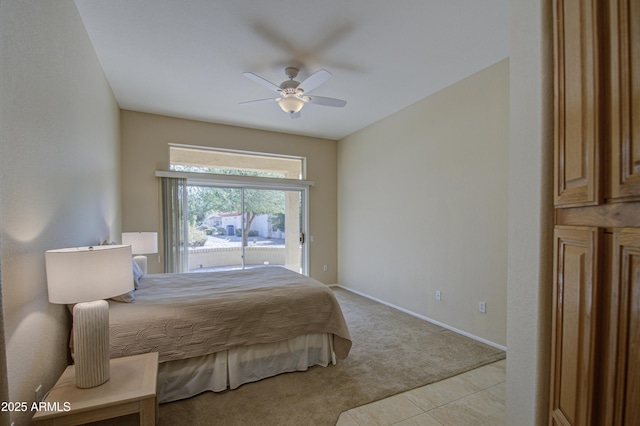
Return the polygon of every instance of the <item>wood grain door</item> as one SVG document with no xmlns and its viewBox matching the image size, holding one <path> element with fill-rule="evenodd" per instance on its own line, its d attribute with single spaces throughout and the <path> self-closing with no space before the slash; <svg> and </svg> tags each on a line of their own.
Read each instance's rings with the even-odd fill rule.
<svg viewBox="0 0 640 426">
<path fill-rule="evenodd" d="M 600 17 L 599 0 L 555 0 L 554 5 L 554 62 L 555 66 L 554 81 L 555 146 L 554 165 L 554 203 L 558 207 L 597 205 L 602 199 L 600 170 L 601 154 L 601 135 L 602 87 L 598 19 Z"/>
<path fill-rule="evenodd" d="M 640 228 L 631 229 L 616 229 L 613 239 L 613 260 L 612 289 L 615 296 L 615 307 L 612 311 L 610 328 L 613 339 L 617 340 L 616 344 L 611 347 L 616 350 L 610 356 L 613 381 L 612 394 L 607 400 L 614 406 L 607 408 L 606 412 L 610 413 L 604 420 L 605 424 L 622 425 L 640 425 L 640 402 L 637 398 L 640 394 Z"/>
<path fill-rule="evenodd" d="M 592 372 L 594 368 L 597 322 L 598 256 L 598 249 L 601 230 L 593 227 L 557 226 L 554 233 L 554 284 L 553 303 L 554 308 L 552 323 L 553 332 L 551 370 L 551 402 L 550 425 L 590 425 L 592 417 L 591 409 L 593 398 L 594 379 Z"/>
<path fill-rule="evenodd" d="M 610 91 L 610 113 L 611 171 L 609 197 L 616 201 L 640 200 L 640 120 L 634 118 L 640 115 L 640 3 L 636 0 L 610 1 L 609 13 L 610 21 Z"/>
<path fill-rule="evenodd" d="M 554 192 L 555 212 L 554 287 L 549 425 L 640 425 L 640 0 L 554 0 Z"/>
</svg>

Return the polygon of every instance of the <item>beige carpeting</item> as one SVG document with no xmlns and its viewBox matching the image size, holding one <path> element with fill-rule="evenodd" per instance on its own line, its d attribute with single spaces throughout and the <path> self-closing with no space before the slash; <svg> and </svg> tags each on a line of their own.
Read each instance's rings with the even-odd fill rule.
<svg viewBox="0 0 640 426">
<path fill-rule="evenodd" d="M 339 288 L 334 288 L 350 329 L 353 345 L 349 358 L 327 368 L 314 367 L 305 372 L 289 373 L 242 386 L 236 390 L 219 393 L 208 392 L 189 399 L 160 405 L 160 425 L 334 425 L 341 412 L 405 391 L 444 379 L 506 357 L 504 352 L 466 337 Z M 117 424 L 122 425 L 125 421 L 121 420 Z"/>
</svg>

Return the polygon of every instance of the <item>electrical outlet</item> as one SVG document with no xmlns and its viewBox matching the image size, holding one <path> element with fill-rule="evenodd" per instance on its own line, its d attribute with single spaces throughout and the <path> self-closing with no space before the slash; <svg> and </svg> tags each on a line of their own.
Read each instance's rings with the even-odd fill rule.
<svg viewBox="0 0 640 426">
<path fill-rule="evenodd" d="M 480 301 L 479 304 L 479 311 L 482 313 L 486 313 L 486 303 L 482 301 Z"/>
<path fill-rule="evenodd" d="M 441 291 L 436 291 L 436 300 L 439 301 L 441 300 Z"/>
<path fill-rule="evenodd" d="M 323 271 L 326 272 L 328 271 L 328 265 L 324 265 L 323 267 Z"/>
<path fill-rule="evenodd" d="M 42 391 L 42 384 L 41 384 L 36 388 L 35 393 L 35 400 L 36 402 L 40 402 L 44 399 Z"/>
</svg>

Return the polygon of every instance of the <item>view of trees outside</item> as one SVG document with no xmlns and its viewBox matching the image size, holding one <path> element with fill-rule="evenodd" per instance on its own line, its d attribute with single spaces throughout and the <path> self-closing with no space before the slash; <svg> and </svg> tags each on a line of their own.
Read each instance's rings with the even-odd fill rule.
<svg viewBox="0 0 640 426">
<path fill-rule="evenodd" d="M 203 245 L 207 239 L 207 235 L 227 235 L 227 229 L 219 227 L 212 227 L 205 224 L 205 220 L 213 214 L 224 214 L 241 213 L 242 207 L 242 190 L 235 188 L 226 188 L 190 185 L 188 187 L 189 245 L 194 246 Z M 247 247 L 251 230 L 251 226 L 257 216 L 268 215 L 269 225 L 272 229 L 284 232 L 285 192 L 277 190 L 244 189 L 244 226 L 242 230 L 242 245 Z M 177 171 L 221 174 L 260 177 L 283 178 L 282 174 L 268 172 L 175 165 L 171 165 L 171 169 Z"/>
<path fill-rule="evenodd" d="M 220 214 L 241 213 L 241 203 L 242 190 L 235 188 L 226 188 L 195 186 L 188 186 L 188 204 L 190 235 L 190 245 L 195 242 L 191 238 L 198 239 L 206 239 L 207 231 L 205 221 L 208 217 L 214 214 Z M 263 215 L 269 215 L 269 223 L 273 230 L 284 231 L 285 195 L 284 191 L 255 189 L 244 189 L 244 228 L 242 228 L 242 245 L 247 247 L 249 239 L 251 227 L 256 217 Z M 226 235 L 227 229 L 221 227 L 213 229 L 209 226 L 210 235 Z"/>
</svg>

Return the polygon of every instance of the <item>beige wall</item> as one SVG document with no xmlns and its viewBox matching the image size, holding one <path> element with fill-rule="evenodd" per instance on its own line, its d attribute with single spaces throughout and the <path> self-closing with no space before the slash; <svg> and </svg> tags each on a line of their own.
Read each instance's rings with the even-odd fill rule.
<svg viewBox="0 0 640 426">
<path fill-rule="evenodd" d="M 117 109 L 72 1 L 0 1 L 1 66 L 0 91 L 0 285 L 8 377 L 0 377 L 0 399 L 32 401 L 34 388 L 41 382 L 48 390 L 65 364 L 67 316 L 63 308 L 47 303 L 44 250 L 66 246 L 93 244 L 103 238 L 119 239 L 118 134 Z M 550 2 L 511 0 L 510 119 L 509 172 L 508 295 L 507 424 L 535 425 L 544 423 L 548 382 L 550 238 L 548 184 L 550 169 L 551 93 L 550 36 Z M 368 224 L 380 235 L 397 239 L 411 221 L 415 199 L 432 200 L 433 187 L 418 179 L 406 183 L 383 167 L 367 168 L 368 182 L 363 182 L 349 168 L 360 170 L 362 162 L 373 161 L 374 166 L 409 164 L 412 152 L 436 155 L 448 145 L 424 146 L 440 125 L 422 112 L 432 110 L 433 96 L 404 111 L 340 142 L 340 209 L 341 277 L 385 299 L 429 316 L 434 306 L 434 280 L 444 274 L 437 264 L 421 265 L 432 252 L 417 241 L 441 238 L 443 232 L 420 223 L 403 254 L 421 262 L 390 262 L 400 256 L 390 250 L 383 258 L 366 259 L 366 242 L 377 243 Z M 335 201 L 336 151 L 335 142 L 146 115 L 123 111 L 122 133 L 130 140 L 123 144 L 123 161 L 128 163 L 122 200 L 128 205 L 124 221 L 128 230 L 155 230 L 158 226 L 157 212 L 138 214 L 136 209 L 158 200 L 153 171 L 166 165 L 166 158 L 158 154 L 167 141 L 311 156 L 309 179 L 318 181 L 312 197 L 312 276 L 327 282 L 336 282 L 336 208 Z M 391 198 L 373 221 L 360 210 L 347 211 L 347 207 L 372 202 L 371 185 L 379 185 Z M 456 163 L 445 174 L 458 189 L 464 163 Z M 449 208 L 463 202 L 453 194 L 438 201 Z M 425 166 L 438 167 L 433 158 L 426 157 L 418 175 L 430 175 Z M 444 304 L 458 290 L 442 286 Z M 391 224 L 390 215 L 403 218 L 400 227 L 379 226 Z M 15 413 L 11 419 L 22 425 L 28 416 Z M 465 218 L 456 214 L 444 221 L 463 223 Z M 352 247 L 360 250 L 355 259 L 345 250 Z M 378 275 L 384 275 L 391 286 L 381 286 Z M 394 279 L 397 266 L 403 266 L 401 279 Z M 465 99 L 483 88 L 476 87 L 459 99 Z M 461 141 L 442 136 L 442 140 L 455 145 Z M 495 314 L 492 301 L 488 300 L 488 315 Z M 423 127 L 417 135 L 404 129 Z M 322 273 L 322 264 L 329 264 L 329 274 Z M 441 220 L 443 213 L 426 209 Z M 450 126 L 458 135 L 466 130 Z M 388 132 L 379 137 L 373 129 Z M 148 170 L 136 165 L 153 165 Z M 448 253 L 435 253 L 440 259 Z M 364 149 L 369 142 L 374 150 Z"/>
<path fill-rule="evenodd" d="M 2 1 L 0 8 L 1 63 L 0 84 L 0 217 L 1 231 L 0 242 L 2 293 L 9 394 L 9 400 L 31 402 L 36 388 L 41 383 L 46 391 L 52 386 L 67 363 L 67 342 L 69 331 L 69 316 L 64 306 L 49 304 L 46 282 L 44 254 L 47 249 L 94 244 L 120 231 L 119 111 L 73 1 L 53 1 Z M 32 412 L 23 413 L 13 412 L 10 417 L 18 424 L 27 424 Z"/>
<path fill-rule="evenodd" d="M 336 184 L 336 141 L 181 119 L 129 111 L 121 111 L 122 157 L 123 230 L 128 231 L 161 231 L 161 220 L 159 179 L 155 177 L 155 170 L 169 170 L 169 143 L 221 148 L 286 155 L 302 156 L 307 158 L 307 179 L 316 182 L 309 192 L 309 225 L 310 235 L 314 236 L 314 242 L 309 242 L 309 275 L 325 283 L 335 283 L 337 278 L 337 248 L 336 233 L 337 227 Z M 149 273 L 162 272 L 162 265 L 156 255 L 149 256 Z M 323 265 L 328 265 L 328 271 L 323 271 Z"/>
<path fill-rule="evenodd" d="M 345 286 L 385 301 L 499 345 L 506 345 L 507 197 L 509 119 L 509 60 L 504 60 L 338 142 L 338 212 L 339 282 Z M 478 308 L 479 301 L 486 301 L 487 313 L 481 314 Z M 436 302 L 435 293 L 441 290 L 442 300 Z M 387 250 L 371 249 L 385 245 Z"/>
<path fill-rule="evenodd" d="M 521 1 L 511 0 L 510 5 L 511 36 L 510 81 L 510 122 L 509 227 L 507 343 L 508 347 L 506 393 L 507 425 L 547 425 L 552 304 L 552 201 L 553 87 L 551 35 L 552 31 L 551 2 L 544 0 Z"/>
<path fill-rule="evenodd" d="M 4 318 L 3 313 L 2 290 L 2 277 L 1 273 L 2 265 L 1 256 L 0 259 L 0 401 L 10 401 L 9 393 L 7 372 L 5 343 L 4 336 Z M 0 411 L 0 425 L 5 426 L 10 424 L 10 413 L 7 411 Z M 1 251 L 1 238 L 0 240 L 0 253 Z"/>
</svg>

